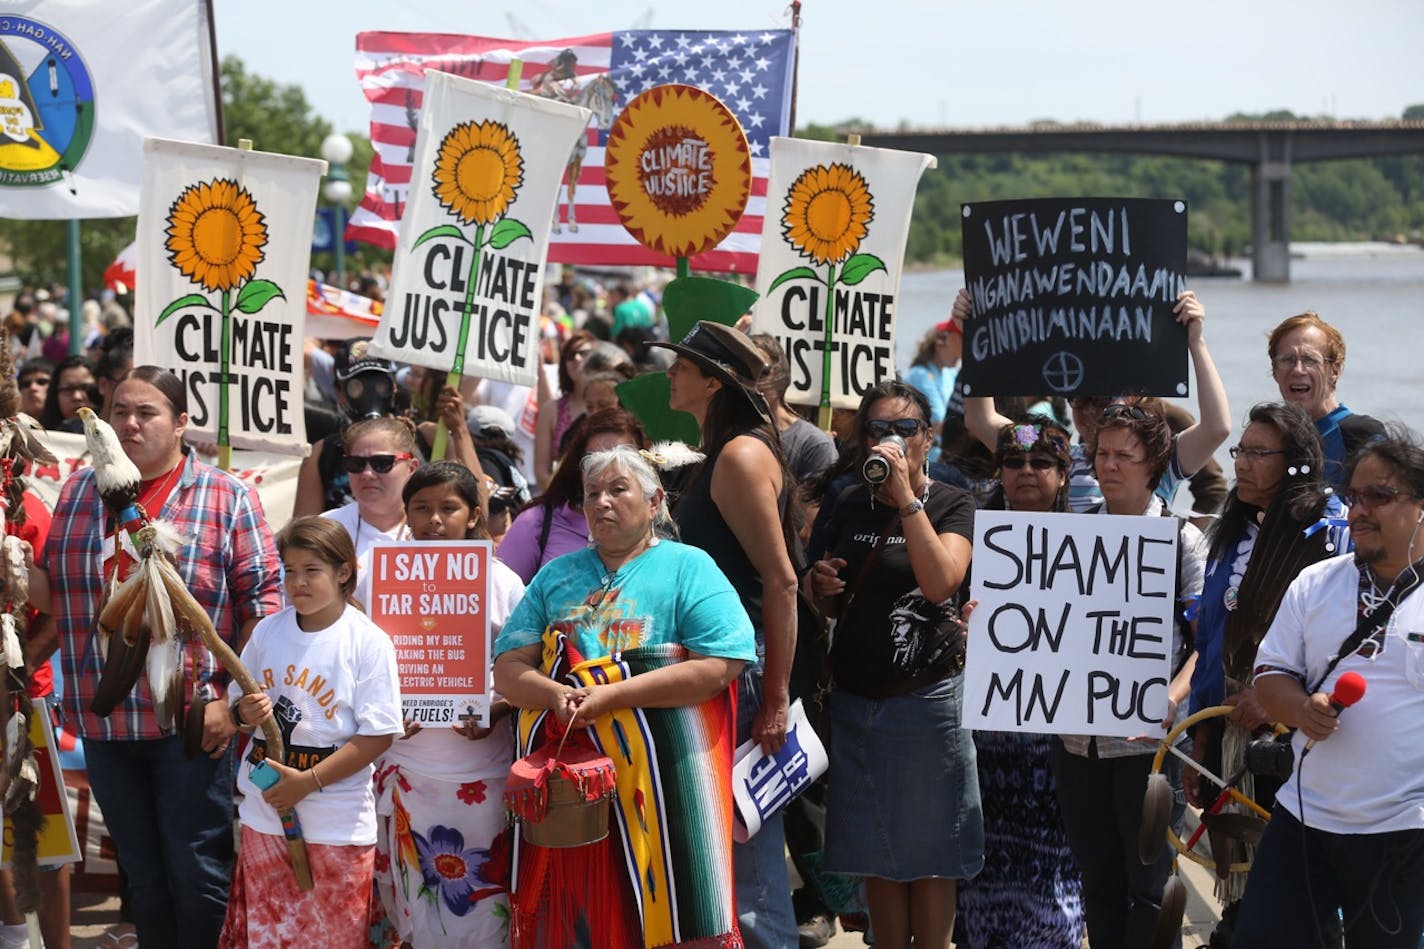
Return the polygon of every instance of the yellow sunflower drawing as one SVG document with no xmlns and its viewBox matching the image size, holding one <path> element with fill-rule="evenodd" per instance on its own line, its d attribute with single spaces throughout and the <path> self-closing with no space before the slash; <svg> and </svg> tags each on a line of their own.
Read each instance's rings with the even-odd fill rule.
<svg viewBox="0 0 1424 949">
<path fill-rule="evenodd" d="M 644 246 L 674 258 L 689 258 L 713 247 L 735 228 L 746 207 L 752 182 L 751 161 L 745 134 L 733 113 L 716 98 L 696 87 L 671 84 L 653 87 L 632 100 L 610 128 L 605 151 L 605 173 L 610 202 L 624 227 Z"/>
<path fill-rule="evenodd" d="M 820 264 L 837 264 L 854 253 L 868 232 L 867 226 L 874 216 L 873 201 L 866 181 L 860 173 L 848 165 L 835 163 L 807 168 L 795 181 L 787 194 L 783 217 L 783 236 L 803 255 Z"/>
<path fill-rule="evenodd" d="M 455 126 L 446 135 L 440 145 L 433 174 L 433 192 L 440 204 L 466 224 L 485 226 L 497 220 L 506 213 L 522 183 L 523 162 L 518 141 L 506 125 L 493 121 L 468 121 Z"/>
<path fill-rule="evenodd" d="M 165 246 L 170 253 L 170 261 L 186 278 L 210 291 L 230 291 L 251 277 L 262 260 L 268 236 L 265 220 L 250 193 L 230 179 L 215 179 L 190 186 L 183 190 L 170 208 Z"/>
</svg>

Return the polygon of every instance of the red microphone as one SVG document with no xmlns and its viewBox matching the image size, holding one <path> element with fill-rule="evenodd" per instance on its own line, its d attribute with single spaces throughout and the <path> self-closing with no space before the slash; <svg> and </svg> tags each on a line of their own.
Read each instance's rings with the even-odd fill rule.
<svg viewBox="0 0 1424 949">
<path fill-rule="evenodd" d="M 1333 691 L 1329 697 L 1329 701 L 1337 716 L 1345 709 L 1357 703 L 1363 696 L 1366 690 L 1366 680 L 1359 673 L 1352 671 L 1347 671 L 1339 677 Z M 1315 740 L 1311 739 L 1306 744 L 1302 754 L 1302 758 L 1308 753 L 1315 744 Z"/>
</svg>

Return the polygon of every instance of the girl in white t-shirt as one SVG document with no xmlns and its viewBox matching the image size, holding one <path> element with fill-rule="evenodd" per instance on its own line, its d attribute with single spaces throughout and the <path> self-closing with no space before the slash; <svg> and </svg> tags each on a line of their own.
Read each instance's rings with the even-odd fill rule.
<svg viewBox="0 0 1424 949">
<path fill-rule="evenodd" d="M 386 919 L 378 943 L 384 947 L 474 947 L 492 949 L 508 945 L 508 892 L 512 841 L 501 796 L 514 754 L 508 702 L 494 695 L 488 728 L 479 728 L 472 720 L 448 726 L 405 722 L 406 736 L 393 744 L 377 763 L 376 786 L 379 830 L 376 881 Z M 417 470 L 402 490 L 407 518 L 413 540 L 488 540 L 476 479 L 469 470 L 456 462 L 438 462 Z M 491 641 L 523 594 L 524 584 L 508 566 L 493 558 L 489 560 L 487 604 Z"/>
<path fill-rule="evenodd" d="M 389 638 L 349 601 L 355 584 L 356 557 L 351 538 L 340 524 L 318 516 L 293 519 L 277 538 L 290 607 L 263 619 L 255 628 L 240 658 L 266 692 L 242 696 L 233 706 L 239 725 L 248 730 L 274 714 L 285 744 L 285 762 L 265 760 L 265 741 L 255 738 L 239 771 L 241 841 L 220 947 L 291 945 L 364 946 L 368 931 L 376 835 L 372 764 L 403 731 L 395 651 Z M 295 807 L 316 888 L 300 891 L 288 859 L 279 812 Z M 254 770 L 275 772 L 278 780 L 264 791 L 253 779 Z M 232 697 L 242 695 L 234 683 Z"/>
</svg>

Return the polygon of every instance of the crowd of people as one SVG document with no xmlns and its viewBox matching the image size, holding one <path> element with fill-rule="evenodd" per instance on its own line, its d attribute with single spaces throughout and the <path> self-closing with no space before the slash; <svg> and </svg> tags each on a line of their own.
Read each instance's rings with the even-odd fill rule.
<svg viewBox="0 0 1424 949">
<path fill-rule="evenodd" d="M 900 377 L 879 380 L 828 434 L 787 401 L 789 366 L 777 341 L 710 318 L 669 341 L 656 292 L 615 285 L 600 312 L 584 284 L 565 274 L 543 325 L 544 372 L 535 388 L 478 380 L 453 388 L 438 373 L 376 359 L 361 341 L 306 341 L 308 436 L 293 518 L 274 535 L 256 492 L 203 460 L 211 447 L 187 442 L 187 392 L 170 371 L 132 364 L 132 332 L 104 309 L 85 358 L 45 352 L 38 302 L 22 297 L 9 321 L 22 408 L 47 429 L 81 431 L 85 405 L 109 421 L 141 476 L 139 503 L 178 529 L 180 576 L 265 690 L 246 696 L 205 652 L 192 655 L 202 755 L 162 727 L 142 681 L 108 716 L 90 709 L 106 666 L 94 630 L 106 589 L 136 567 L 89 468 L 68 478 L 35 550 L 30 660 L 57 658 L 64 684 L 58 711 L 84 741 L 89 778 L 124 871 L 122 946 L 816 947 L 845 926 L 879 947 L 1134 949 L 1155 944 L 1174 848 L 1138 838 L 1157 740 L 1186 716 L 1225 704 L 1232 711 L 1188 729 L 1166 767 L 1179 828 L 1186 804 L 1212 810 L 1223 774 L 1272 813 L 1246 872 L 1226 876 L 1214 946 L 1417 946 L 1424 923 L 1424 769 L 1407 737 L 1424 683 L 1424 599 L 1405 601 L 1423 578 L 1424 450 L 1411 434 L 1345 408 L 1335 392 L 1346 357 L 1341 333 L 1313 312 L 1262 328 L 1279 399 L 1250 407 L 1230 448 L 1231 479 L 1212 460 L 1238 427 L 1206 343 L 1206 306 L 1189 290 L 1175 304 L 1195 373 L 1196 413 L 1135 393 L 966 398 L 955 371 L 974 310 L 962 291 Z M 973 662 L 973 524 L 977 509 L 1175 518 L 1178 547 L 1167 710 L 1158 733 L 1133 739 L 968 730 L 961 726 L 965 661 Z M 487 724 L 423 725 L 403 712 L 394 645 L 369 618 L 373 545 L 428 540 L 492 542 L 487 598 L 494 694 Z M 507 816 L 504 795 L 514 761 L 563 746 L 609 757 L 610 834 L 578 848 L 539 847 Z M 778 752 L 797 698 L 824 738 L 830 772 L 744 842 L 733 843 L 732 753 L 743 742 Z M 670 408 L 697 421 L 700 445 L 655 447 L 619 387 L 645 371 L 666 371 Z M 282 814 L 296 809 L 316 886 L 302 891 L 289 868 Z M 1368 696 L 1342 716 L 1331 690 L 1351 670 L 1369 678 Z M 1252 773 L 1250 744 L 1294 748 L 1291 769 Z M 287 760 L 267 760 L 259 725 L 270 716 L 282 727 Z M 46 896 L 67 902 L 62 871 L 50 872 Z M 46 944 L 69 944 L 52 918 Z M 0 947 L 17 944 L 10 911 Z"/>
</svg>

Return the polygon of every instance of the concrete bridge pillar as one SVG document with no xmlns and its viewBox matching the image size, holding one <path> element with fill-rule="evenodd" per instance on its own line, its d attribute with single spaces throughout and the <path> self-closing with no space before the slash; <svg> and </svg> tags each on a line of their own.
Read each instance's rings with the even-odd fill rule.
<svg viewBox="0 0 1424 949">
<path fill-rule="evenodd" d="M 1291 145 L 1289 132 L 1263 132 L 1260 137 L 1259 159 L 1252 169 L 1252 210 L 1253 280 L 1260 282 L 1290 282 L 1290 184 L 1291 174 L 1290 155 Z"/>
</svg>

